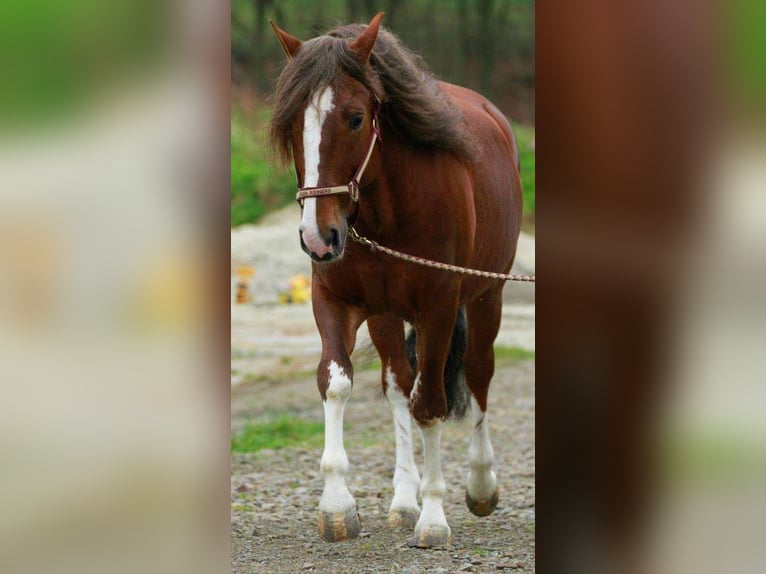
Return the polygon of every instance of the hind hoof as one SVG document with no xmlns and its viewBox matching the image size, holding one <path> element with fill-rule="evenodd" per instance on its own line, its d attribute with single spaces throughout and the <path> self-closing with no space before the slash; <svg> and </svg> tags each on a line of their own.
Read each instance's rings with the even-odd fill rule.
<svg viewBox="0 0 766 574">
<path fill-rule="evenodd" d="M 321 537 L 326 541 L 331 542 L 335 542 L 357 537 L 361 530 L 361 526 L 358 514 L 354 507 L 344 512 L 338 512 L 330 513 L 319 510 L 318 530 Z"/>
<path fill-rule="evenodd" d="M 402 528 L 413 529 L 417 522 L 419 514 L 419 509 L 396 508 L 389 511 L 388 520 L 389 526 L 393 528 Z"/>
<path fill-rule="evenodd" d="M 474 500 L 467 491 L 465 499 L 468 508 L 472 514 L 481 517 L 487 516 L 493 513 L 497 506 L 499 501 L 499 491 L 496 489 L 490 499 L 486 500 Z"/>
<path fill-rule="evenodd" d="M 427 548 L 438 546 L 445 546 L 450 544 L 452 538 L 449 526 L 443 525 L 429 525 L 421 528 L 420 530 L 416 529 L 413 537 L 408 543 L 410 547 Z"/>
</svg>

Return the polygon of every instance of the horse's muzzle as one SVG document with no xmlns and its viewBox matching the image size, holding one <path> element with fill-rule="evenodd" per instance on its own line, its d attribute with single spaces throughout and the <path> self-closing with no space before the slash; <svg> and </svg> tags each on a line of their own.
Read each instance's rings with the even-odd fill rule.
<svg viewBox="0 0 766 574">
<path fill-rule="evenodd" d="M 325 263 L 339 260 L 343 255 L 346 241 L 347 229 L 341 230 L 332 225 L 327 231 L 326 235 L 318 236 L 311 234 L 308 238 L 304 238 L 304 233 L 299 231 L 300 242 L 302 250 L 310 256 L 313 261 L 320 263 Z"/>
</svg>

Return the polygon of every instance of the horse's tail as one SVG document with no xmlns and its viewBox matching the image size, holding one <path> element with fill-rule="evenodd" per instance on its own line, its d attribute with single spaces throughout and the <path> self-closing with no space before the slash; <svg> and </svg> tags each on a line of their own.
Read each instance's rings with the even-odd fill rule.
<svg viewBox="0 0 766 574">
<path fill-rule="evenodd" d="M 467 325 L 465 309 L 460 307 L 453 331 L 450 349 L 445 366 L 444 377 L 445 390 L 447 401 L 447 416 L 454 419 L 461 419 L 465 416 L 470 400 L 470 392 L 465 381 L 463 366 L 463 358 L 467 341 Z M 414 328 L 410 328 L 406 340 L 406 348 L 409 361 L 413 371 L 417 372 L 416 340 L 416 333 Z"/>
</svg>

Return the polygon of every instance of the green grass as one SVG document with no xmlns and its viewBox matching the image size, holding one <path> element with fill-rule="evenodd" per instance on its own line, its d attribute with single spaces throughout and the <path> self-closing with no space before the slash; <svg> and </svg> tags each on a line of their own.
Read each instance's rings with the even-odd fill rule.
<svg viewBox="0 0 766 574">
<path fill-rule="evenodd" d="M 508 347 L 500 345 L 496 345 L 494 348 L 496 360 L 517 361 L 535 359 L 535 351 L 531 351 L 517 347 Z"/>
<path fill-rule="evenodd" d="M 265 422 L 248 424 L 243 431 L 233 436 L 231 442 L 231 452 L 246 453 L 253 453 L 265 449 L 278 449 L 300 444 L 312 446 L 321 446 L 323 437 L 324 427 L 322 423 L 301 419 L 292 415 L 284 414 L 273 420 Z"/>
<path fill-rule="evenodd" d="M 236 111 L 232 116 L 231 125 L 231 225 L 237 226 L 247 223 L 255 223 L 266 214 L 292 202 L 295 190 L 295 176 L 290 169 L 281 169 L 270 153 L 267 140 L 267 126 L 269 111 L 262 108 L 259 113 L 246 114 Z"/>
<path fill-rule="evenodd" d="M 283 372 L 250 374 L 245 374 L 239 384 L 243 386 L 247 385 L 267 383 L 270 384 L 277 384 L 283 381 L 286 373 L 289 372 L 291 377 L 295 379 L 314 378 L 316 375 L 316 369 L 299 369 L 287 369 Z M 286 362 L 280 361 L 284 366 L 289 367 L 291 361 Z"/>
<path fill-rule="evenodd" d="M 378 371 L 382 370 L 382 364 L 379 357 L 375 357 L 370 359 L 361 359 L 356 363 L 354 364 L 354 368 L 355 372 Z"/>
<path fill-rule="evenodd" d="M 514 133 L 516 137 L 520 152 L 521 176 L 523 191 L 523 213 L 524 229 L 527 231 L 534 231 L 535 209 L 535 132 L 534 127 L 524 126 L 520 124 L 513 124 Z"/>
<path fill-rule="evenodd" d="M 763 24 L 766 19 L 766 3 L 749 0 L 735 0 L 726 4 L 726 9 L 722 15 L 724 36 L 721 44 L 724 63 L 721 67 L 731 107 L 736 111 L 734 118 L 741 114 L 751 127 L 756 121 L 762 130 L 766 123 L 766 115 L 763 104 L 766 98 L 766 68 L 763 64 L 766 56 L 766 36 L 763 32 Z"/>
<path fill-rule="evenodd" d="M 524 360 L 535 360 L 535 352 L 517 347 L 509 347 L 500 345 L 496 345 L 494 349 L 495 351 L 495 357 L 497 361 L 512 362 L 516 362 Z M 379 357 L 374 359 L 355 365 L 355 372 L 372 371 L 377 371 L 381 370 L 381 363 Z"/>
<path fill-rule="evenodd" d="M 766 449 L 762 440 L 714 428 L 706 429 L 697 428 L 692 431 L 677 431 L 668 435 L 660 448 L 661 462 L 670 483 L 682 488 L 694 484 L 712 487 L 763 483 L 766 473 Z"/>
</svg>

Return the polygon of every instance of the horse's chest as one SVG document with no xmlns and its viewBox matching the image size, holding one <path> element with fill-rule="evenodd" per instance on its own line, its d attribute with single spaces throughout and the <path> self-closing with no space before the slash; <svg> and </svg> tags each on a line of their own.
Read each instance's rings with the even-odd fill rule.
<svg viewBox="0 0 766 574">
<path fill-rule="evenodd" d="M 332 293 L 347 303 L 362 307 L 373 313 L 392 313 L 405 317 L 410 316 L 414 313 L 417 299 L 417 286 L 408 275 L 400 270 L 400 266 L 393 265 L 384 270 L 362 266 L 357 267 L 349 266 L 345 268 L 339 266 L 329 272 L 319 273 L 317 278 L 323 282 Z"/>
</svg>

